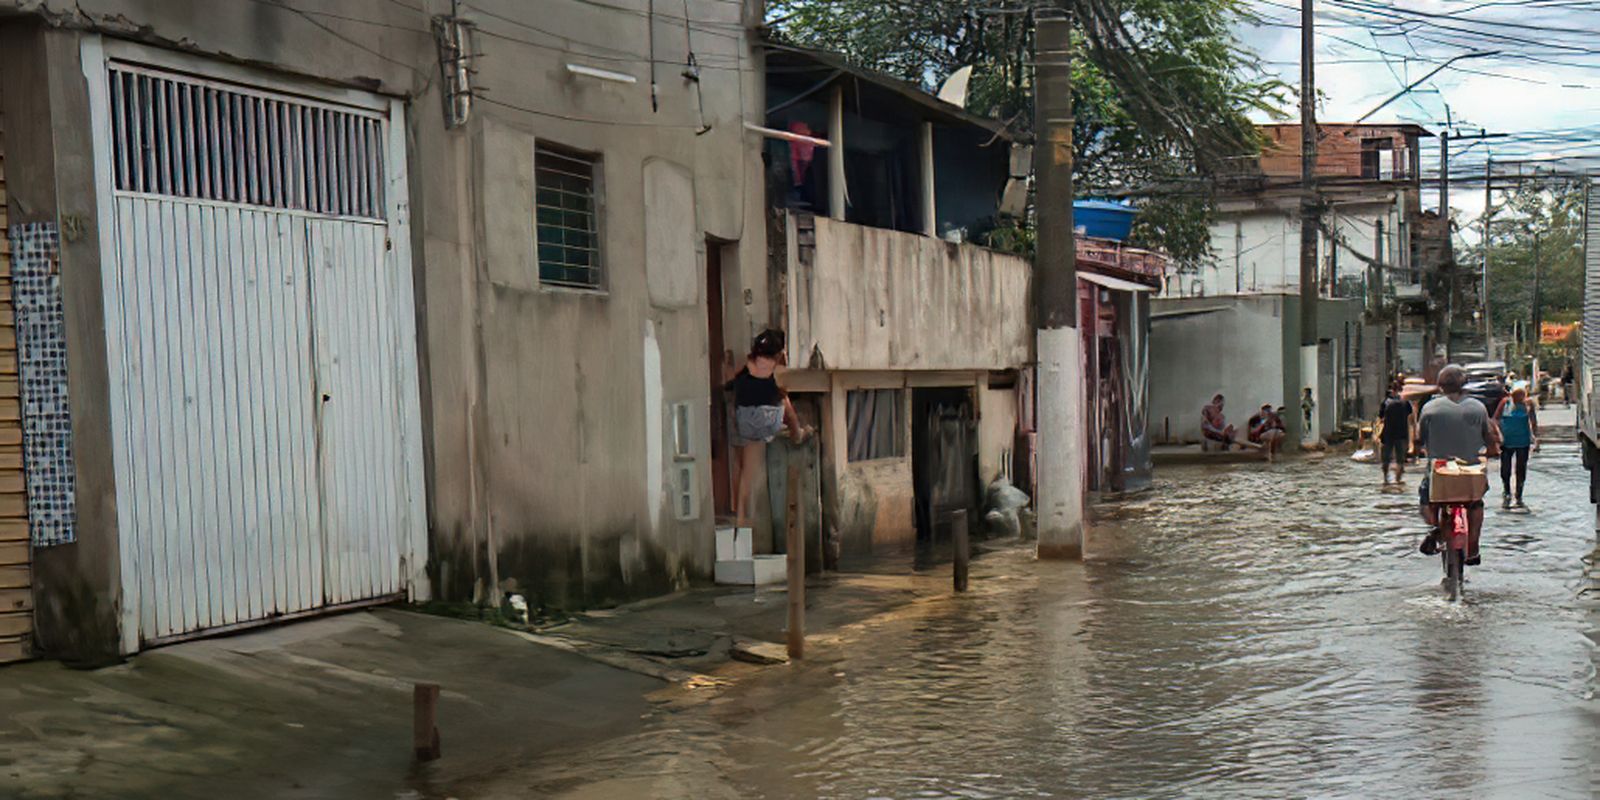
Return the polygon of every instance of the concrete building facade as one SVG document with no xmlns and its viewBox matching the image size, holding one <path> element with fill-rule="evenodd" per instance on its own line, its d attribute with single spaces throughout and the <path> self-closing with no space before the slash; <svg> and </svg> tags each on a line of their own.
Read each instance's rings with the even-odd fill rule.
<svg viewBox="0 0 1600 800">
<path fill-rule="evenodd" d="M 1316 186 L 1322 207 L 1322 229 L 1318 234 L 1319 344 L 1318 430 L 1332 433 L 1341 423 L 1375 415 L 1389 377 L 1397 371 L 1423 372 L 1441 341 L 1439 324 L 1443 305 L 1435 290 L 1436 277 L 1449 269 L 1449 239 L 1436 216 L 1421 209 L 1420 140 L 1432 134 L 1415 125 L 1320 125 Z M 1182 352 L 1196 341 L 1213 343 L 1212 353 L 1263 345 L 1274 360 L 1252 370 L 1250 379 L 1198 381 L 1156 370 L 1152 391 L 1161 419 L 1174 419 L 1170 441 L 1199 439 L 1199 409 L 1218 391 L 1235 400 L 1234 410 L 1252 412 L 1264 401 L 1298 412 L 1302 387 L 1281 384 L 1283 359 L 1300 357 L 1292 352 L 1277 353 L 1282 324 L 1268 321 L 1299 306 L 1289 302 L 1300 290 L 1300 138 L 1298 125 L 1264 125 L 1265 149 L 1253 167 L 1230 180 L 1217 202 L 1218 217 L 1211 230 L 1212 259 L 1193 272 L 1169 274 L 1164 297 L 1156 300 L 1152 341 L 1154 364 L 1167 359 L 1160 351 L 1169 345 Z M 1299 337 L 1290 318 L 1290 338 Z M 1202 307 L 1219 313 L 1194 314 Z"/>
<path fill-rule="evenodd" d="M 814 149 L 804 141 L 773 138 L 767 143 L 768 193 L 772 206 L 771 316 L 790 330 L 790 371 L 783 379 L 801 411 L 819 430 L 817 450 L 800 456 L 819 478 L 808 484 L 807 541 L 818 541 L 823 563 L 947 539 L 950 512 L 966 509 L 977 531 L 986 486 L 1013 473 L 1027 456 L 1026 415 L 1018 397 L 1030 394 L 1023 373 L 1033 361 L 1029 261 L 983 246 L 989 231 L 1002 223 L 1002 197 L 1015 184 L 1011 139 L 1002 126 L 901 82 L 845 64 L 835 56 L 773 43 L 768 55 L 767 128 L 825 138 L 830 146 Z"/>
<path fill-rule="evenodd" d="M 749 37 L 755 5 L 696 0 L 664 13 L 641 1 L 530 6 L 494 0 L 465 4 L 458 19 L 442 0 L 266 3 L 0 1 L 0 129 L 5 131 L 6 209 L 12 243 L 26 243 L 42 278 L 26 290 L 42 321 L 20 348 L 50 389 L 22 415 L 28 464 L 34 652 L 92 662 L 168 641 L 364 602 L 433 598 L 495 602 L 508 591 L 550 607 L 596 605 L 671 590 L 711 573 L 711 335 L 745 339 L 770 319 L 761 139 L 743 125 L 763 97 L 762 65 Z M 725 299 L 713 318 L 707 296 Z"/>
</svg>

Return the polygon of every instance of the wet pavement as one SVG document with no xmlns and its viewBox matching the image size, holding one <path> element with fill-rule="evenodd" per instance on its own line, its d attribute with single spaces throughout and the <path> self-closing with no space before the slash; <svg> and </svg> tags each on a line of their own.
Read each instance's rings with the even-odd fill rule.
<svg viewBox="0 0 1600 800">
<path fill-rule="evenodd" d="M 1596 543 L 1585 474 L 1575 445 L 1556 443 L 1533 458 L 1526 498 L 1531 514 L 1501 513 L 1494 479 L 1481 568 L 1471 569 L 1464 603 L 1444 600 L 1437 560 L 1419 555 L 1415 492 L 1380 492 L 1378 468 L 1335 454 L 1317 462 L 1164 467 L 1153 492 L 1099 509 L 1084 563 L 1040 563 L 1016 548 L 975 560 L 972 592 L 869 617 L 816 640 L 800 666 L 740 669 L 723 690 L 661 692 L 638 733 L 583 748 L 558 748 L 449 790 L 457 797 L 731 797 L 940 798 L 1357 797 L 1586 798 L 1600 796 L 1600 714 L 1595 699 L 1594 598 L 1585 594 Z M 924 594 L 949 584 L 943 567 L 919 578 Z"/>
</svg>

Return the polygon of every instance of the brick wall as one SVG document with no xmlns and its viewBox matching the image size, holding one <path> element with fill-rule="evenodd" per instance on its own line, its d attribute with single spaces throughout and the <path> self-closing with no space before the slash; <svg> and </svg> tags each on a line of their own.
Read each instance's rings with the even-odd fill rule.
<svg viewBox="0 0 1600 800">
<path fill-rule="evenodd" d="M 1407 177 L 1410 156 L 1408 151 L 1407 130 L 1390 126 L 1362 126 L 1329 124 L 1319 126 L 1321 135 L 1317 151 L 1317 174 L 1322 177 L 1362 178 L 1363 140 L 1388 139 L 1391 149 L 1382 156 L 1389 159 L 1394 178 Z M 1270 177 L 1298 178 L 1300 174 L 1301 134 L 1299 125 L 1268 125 L 1261 128 L 1266 139 L 1260 161 L 1263 173 Z"/>
</svg>

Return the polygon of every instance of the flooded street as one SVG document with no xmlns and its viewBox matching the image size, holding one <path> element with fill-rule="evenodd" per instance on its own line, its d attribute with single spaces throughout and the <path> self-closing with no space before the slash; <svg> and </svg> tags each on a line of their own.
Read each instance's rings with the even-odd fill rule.
<svg viewBox="0 0 1600 800">
<path fill-rule="evenodd" d="M 1416 553 L 1415 475 L 1404 494 L 1380 493 L 1378 468 L 1336 456 L 1287 464 L 1163 468 L 1154 492 L 1100 508 L 1085 564 L 1038 563 L 1023 550 L 994 553 L 975 562 L 974 592 L 874 618 L 819 644 L 803 666 L 752 671 L 712 700 L 665 700 L 650 714 L 645 732 L 579 753 L 553 753 L 482 789 L 481 796 L 912 797 L 1593 797 L 1599 747 L 1585 567 L 1595 542 L 1585 474 L 1575 445 L 1547 445 L 1531 462 L 1527 515 L 1501 512 L 1494 478 L 1481 568 L 1470 570 L 1466 601 L 1454 606 L 1443 599 L 1438 561 Z M 942 566 L 928 580 L 949 580 Z"/>
</svg>

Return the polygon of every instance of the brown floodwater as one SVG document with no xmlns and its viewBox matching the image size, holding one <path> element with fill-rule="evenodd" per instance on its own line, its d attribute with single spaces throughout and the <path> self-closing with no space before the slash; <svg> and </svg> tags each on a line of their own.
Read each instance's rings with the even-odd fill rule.
<svg viewBox="0 0 1600 800">
<path fill-rule="evenodd" d="M 663 703 L 634 735 L 582 752 L 550 753 L 498 781 L 488 796 L 868 798 L 1435 797 L 1490 798 L 1596 798 L 1600 768 L 1600 719 L 1595 692 L 1594 517 L 1576 447 L 1551 444 L 1531 462 L 1527 515 L 1501 512 L 1493 483 L 1481 568 L 1470 569 L 1464 602 L 1445 601 L 1438 560 L 1414 551 L 1421 532 L 1413 493 L 1379 492 L 1377 468 L 1338 457 L 1285 464 L 1163 468 L 1148 494 L 1098 507 L 1084 564 L 1040 563 L 1015 550 L 977 560 L 972 593 L 871 619 L 798 666 L 754 671 L 708 702 Z"/>
</svg>

